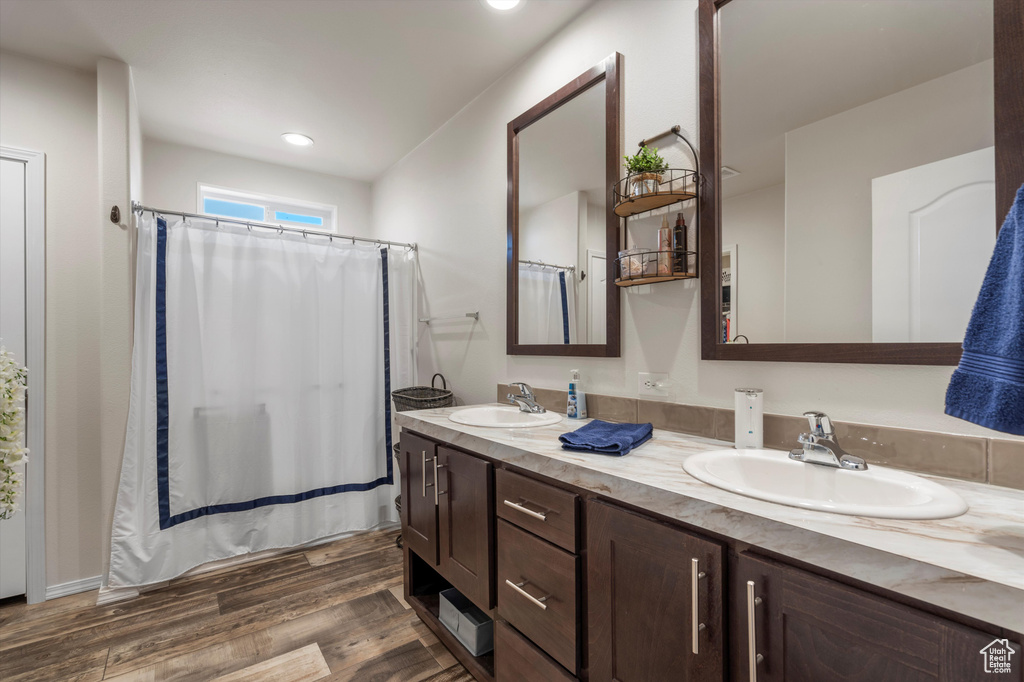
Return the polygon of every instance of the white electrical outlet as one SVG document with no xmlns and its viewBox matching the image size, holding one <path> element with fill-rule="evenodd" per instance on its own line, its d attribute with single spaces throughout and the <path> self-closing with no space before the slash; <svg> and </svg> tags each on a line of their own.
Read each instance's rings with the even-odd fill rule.
<svg viewBox="0 0 1024 682">
<path fill-rule="evenodd" d="M 669 378 L 668 374 L 653 373 L 646 373 L 642 372 L 638 374 L 638 396 L 669 397 Z"/>
</svg>

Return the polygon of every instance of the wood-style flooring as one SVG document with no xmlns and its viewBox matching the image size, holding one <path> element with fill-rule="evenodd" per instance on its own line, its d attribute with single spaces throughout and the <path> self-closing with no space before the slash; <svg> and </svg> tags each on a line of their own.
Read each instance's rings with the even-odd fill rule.
<svg viewBox="0 0 1024 682">
<path fill-rule="evenodd" d="M 294 682 L 312 680 L 471 682 L 472 678 L 417 617 L 402 598 L 402 551 L 395 546 L 396 530 L 369 533 L 212 572 L 179 579 L 127 601 L 96 607 L 96 590 L 29 606 L 22 601 L 0 603 L 0 679 L 5 682 L 57 680 L 134 682 L 139 681 L 190 680 Z"/>
</svg>

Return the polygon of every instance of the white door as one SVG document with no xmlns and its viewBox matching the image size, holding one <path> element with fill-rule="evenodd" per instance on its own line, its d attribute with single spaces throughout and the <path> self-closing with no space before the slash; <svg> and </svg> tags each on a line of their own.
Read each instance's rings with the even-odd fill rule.
<svg viewBox="0 0 1024 682">
<path fill-rule="evenodd" d="M 990 147 L 878 178 L 872 180 L 872 292 L 873 342 L 961 342 L 995 245 L 996 231 L 994 171 L 994 148 Z"/>
<path fill-rule="evenodd" d="M 26 163 L 16 160 L 0 158 L 0 339 L 9 352 L 13 353 L 19 364 L 25 364 L 26 351 L 25 316 L 25 289 Z M 0 521 L 0 598 L 24 594 L 26 590 L 26 543 L 24 497 L 19 500 L 20 509 L 12 518 Z"/>
<path fill-rule="evenodd" d="M 588 259 L 587 296 L 588 337 L 587 344 L 606 344 L 606 258 L 605 253 L 591 250 L 587 250 Z"/>
</svg>

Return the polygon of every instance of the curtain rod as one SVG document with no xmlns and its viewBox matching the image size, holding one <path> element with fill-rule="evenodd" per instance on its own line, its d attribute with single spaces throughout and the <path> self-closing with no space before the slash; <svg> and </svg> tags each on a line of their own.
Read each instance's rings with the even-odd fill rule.
<svg viewBox="0 0 1024 682">
<path fill-rule="evenodd" d="M 518 262 L 521 264 L 534 265 L 542 267 L 546 267 L 570 272 L 574 272 L 576 268 L 575 266 L 564 266 L 545 263 L 541 261 L 519 260 Z"/>
<path fill-rule="evenodd" d="M 132 210 L 137 213 L 149 211 L 154 214 L 176 215 L 185 218 L 192 218 L 243 225 L 250 227 L 256 227 L 301 234 L 305 237 L 309 235 L 327 237 L 332 240 L 336 238 L 343 240 L 360 241 L 391 246 L 401 246 L 417 252 L 417 245 L 413 243 L 404 243 L 378 239 L 336 234 L 318 231 L 312 231 L 299 228 L 287 227 L 282 225 L 222 217 L 210 215 L 191 213 L 174 210 L 165 210 L 144 206 L 139 202 L 132 202 Z"/>
</svg>

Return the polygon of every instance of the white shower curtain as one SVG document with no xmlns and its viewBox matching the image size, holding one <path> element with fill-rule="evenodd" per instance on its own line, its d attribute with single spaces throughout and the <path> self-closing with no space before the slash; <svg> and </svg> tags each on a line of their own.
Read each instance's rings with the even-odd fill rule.
<svg viewBox="0 0 1024 682">
<path fill-rule="evenodd" d="M 139 228 L 132 384 L 126 443 L 113 525 L 108 587 L 139 586 L 169 579 L 203 563 L 265 549 L 293 546 L 347 531 L 368 529 L 397 518 L 393 506 L 395 473 L 391 452 L 390 386 L 412 384 L 415 262 L 411 251 L 256 229 L 196 219 L 142 217 Z"/>
<path fill-rule="evenodd" d="M 519 264 L 519 344 L 569 344 L 578 342 L 576 328 L 576 285 L 574 273 L 525 264 Z"/>
</svg>

